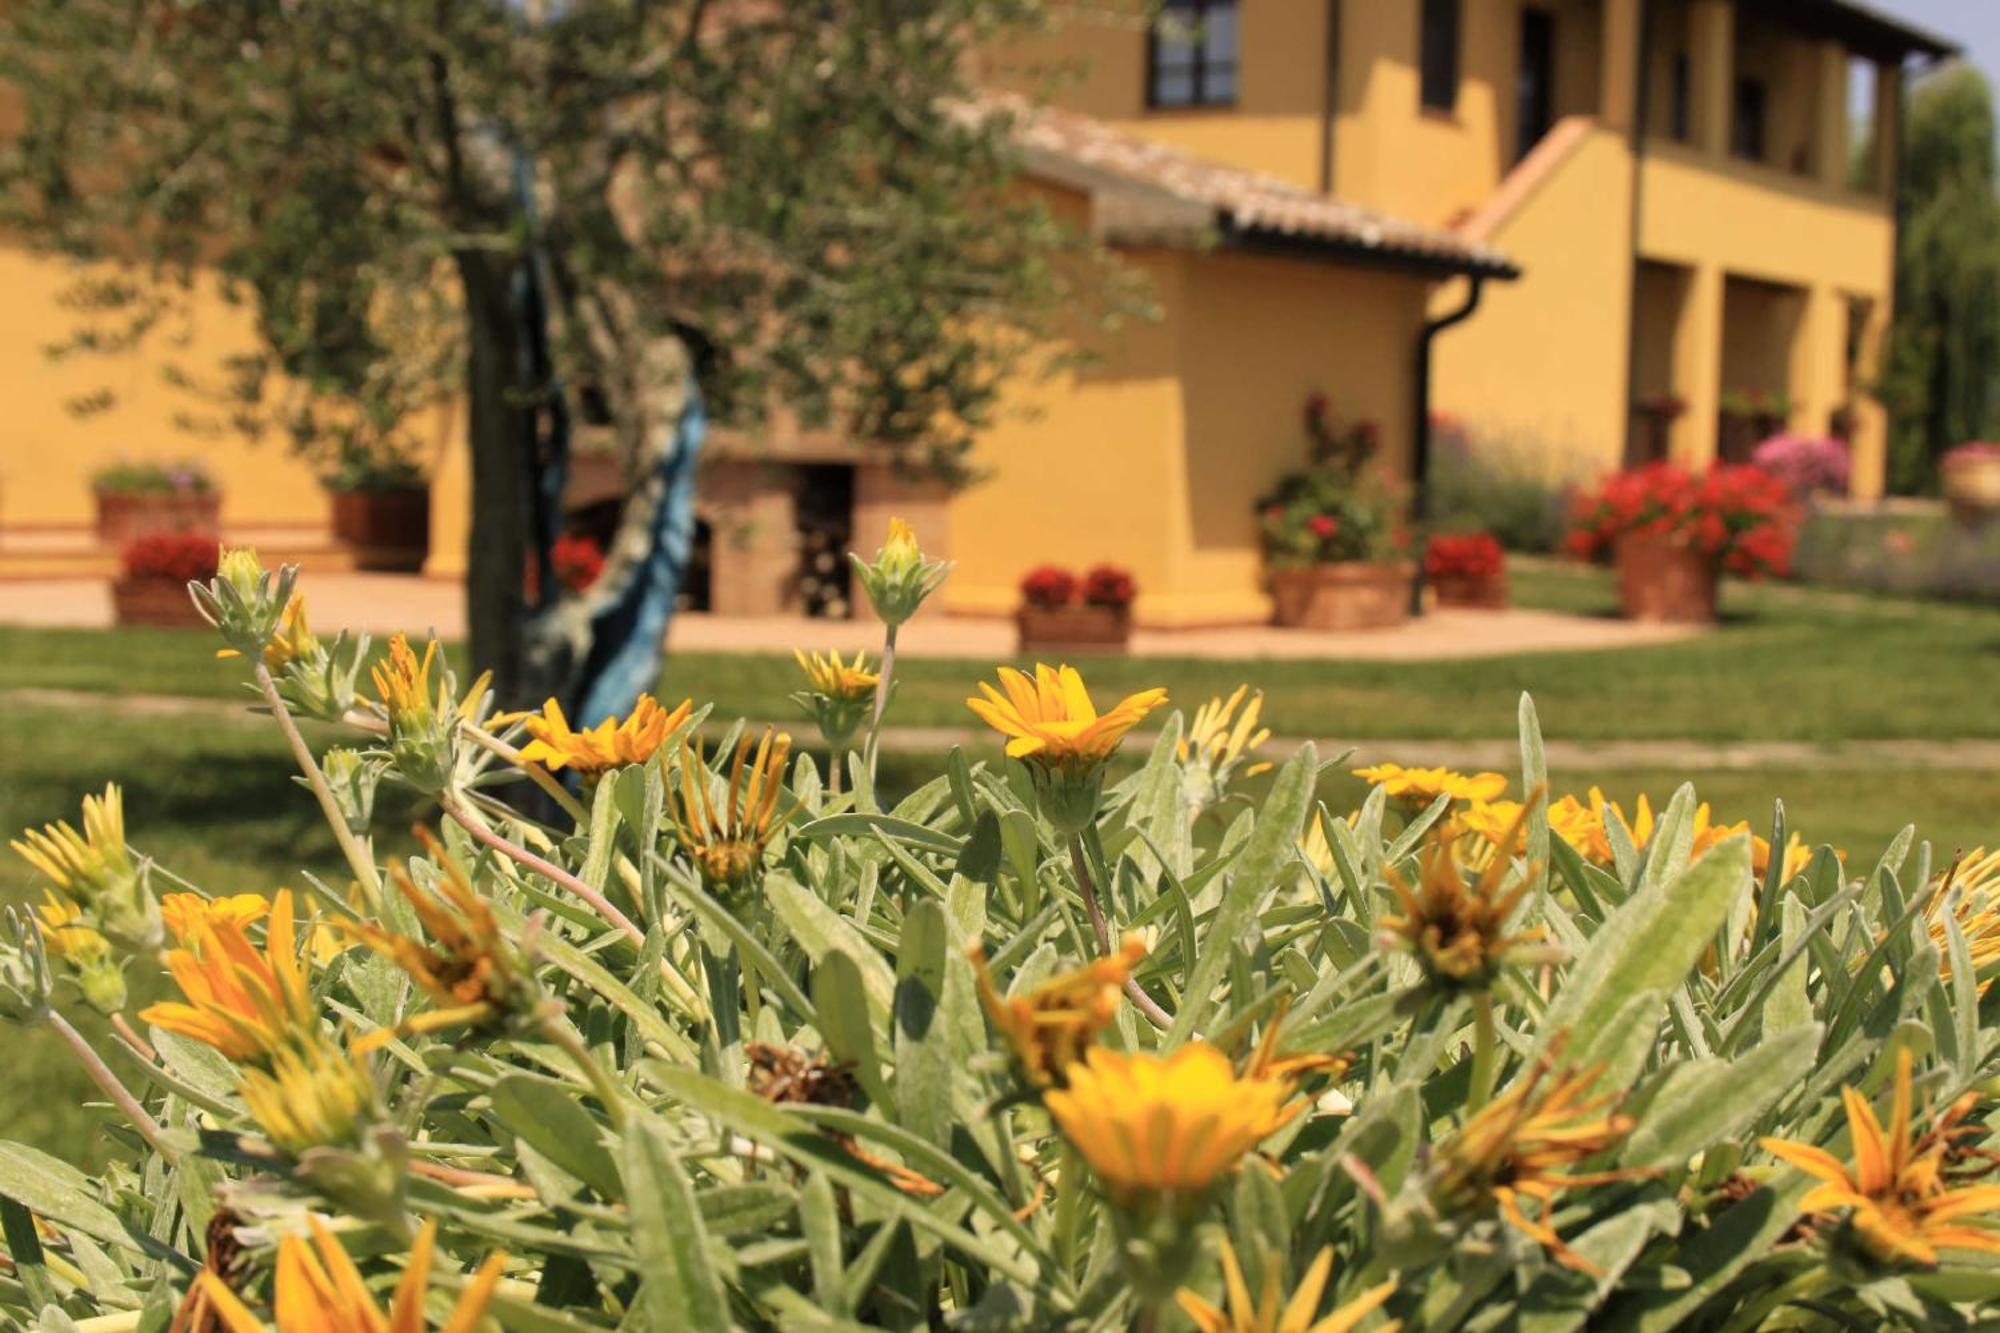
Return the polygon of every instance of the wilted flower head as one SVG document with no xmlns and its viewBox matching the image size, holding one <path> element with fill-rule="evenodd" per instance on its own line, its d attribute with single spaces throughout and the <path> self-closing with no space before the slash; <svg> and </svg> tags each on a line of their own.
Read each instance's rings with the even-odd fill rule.
<svg viewBox="0 0 2000 1333">
<path fill-rule="evenodd" d="M 900 518 L 891 518 L 886 539 L 872 561 L 863 561 L 858 554 L 849 552 L 849 560 L 878 617 L 892 629 L 907 621 L 950 572 L 950 562 L 924 560 L 912 528 Z"/>
<path fill-rule="evenodd" d="M 1636 1125 L 1631 1116 L 1604 1113 L 1618 1100 L 1615 1096 L 1587 1098 L 1603 1067 L 1554 1073 L 1561 1046 L 1560 1040 L 1513 1086 L 1475 1113 L 1434 1151 L 1431 1190 L 1433 1201 L 1444 1212 L 1497 1210 L 1508 1222 L 1546 1247 L 1559 1263 L 1579 1271 L 1594 1272 L 1595 1268 L 1563 1242 L 1552 1225 L 1557 1196 L 1566 1190 L 1647 1177 L 1652 1171 L 1628 1168 L 1589 1172 L 1569 1170 L 1623 1141 Z M 1524 1196 L 1541 1206 L 1532 1218 L 1520 1206 Z"/>
<path fill-rule="evenodd" d="M 865 655 L 857 651 L 851 663 L 843 662 L 839 653 L 810 653 L 795 649 L 795 657 L 807 680 L 807 688 L 791 696 L 815 721 L 824 739 L 833 747 L 845 746 L 866 719 L 879 684 L 879 673 L 867 669 Z"/>
<path fill-rule="evenodd" d="M 1427 807 L 1441 796 L 1449 796 L 1455 801 L 1493 801 L 1505 794 L 1508 780 L 1501 774 L 1488 772 L 1470 776 L 1447 768 L 1407 768 L 1391 761 L 1353 770 L 1355 776 L 1383 788 L 1389 797 L 1417 810 Z"/>
<path fill-rule="evenodd" d="M 86 796 L 82 803 L 82 833 L 64 821 L 25 831 L 9 845 L 68 898 L 80 905 L 95 924 L 132 948 L 151 948 L 160 941 L 158 909 L 126 846 L 122 793 L 117 784 L 108 784 L 101 796 Z"/>
<path fill-rule="evenodd" d="M 1147 689 L 1127 697 L 1100 716 L 1080 675 L 1073 667 L 1037 664 L 1033 678 L 1006 666 L 997 671 L 1001 688 L 981 682 L 981 697 L 967 699 L 968 708 L 1007 738 L 1007 756 L 1026 762 L 1035 778 L 1044 814 L 1064 833 L 1076 833 L 1094 819 L 1104 763 L 1114 754 L 1123 736 L 1168 698 L 1164 688 Z"/>
<path fill-rule="evenodd" d="M 497 1024 L 512 1016 L 532 1016 L 540 997 L 523 953 L 455 859 L 446 854 L 429 830 L 419 829 L 418 836 L 438 864 L 440 874 L 435 887 L 420 887 L 405 867 L 392 867 L 392 881 L 423 927 L 424 938 L 409 937 L 370 920 L 350 920 L 339 923 L 339 931 L 399 966 L 438 1007 L 403 1022 L 398 1031 L 418 1033 L 453 1027 Z M 363 1041 L 364 1048 L 391 1034 Z"/>
<path fill-rule="evenodd" d="M 425 1312 L 438 1223 L 429 1219 L 417 1238 L 386 1313 L 380 1308 L 346 1251 L 317 1215 L 307 1214 L 311 1242 L 293 1232 L 279 1242 L 274 1285 L 273 1311 L 279 1333 L 420 1333 L 426 1325 Z M 466 1333 L 479 1326 L 504 1266 L 505 1254 L 495 1252 L 463 1285 L 444 1328 L 445 1333 Z M 205 1268 L 198 1278 L 214 1322 L 209 1326 L 232 1333 L 266 1333 L 266 1326 L 219 1275 Z"/>
<path fill-rule="evenodd" d="M 204 1043 L 238 1063 L 267 1064 L 279 1050 L 318 1037 L 319 1018 L 297 950 L 292 891 L 281 888 L 271 902 L 264 950 L 259 951 L 249 938 L 243 912 L 231 905 L 209 913 L 176 912 L 188 931 L 163 958 L 185 1001 L 153 1004 L 139 1015 L 143 1020 Z"/>
<path fill-rule="evenodd" d="M 692 700 L 684 700 L 671 710 L 663 708 L 651 694 L 641 694 L 630 714 L 622 720 L 612 717 L 584 730 L 572 730 L 557 699 L 547 700 L 541 713 L 524 715 L 525 726 L 532 740 L 520 750 L 523 761 L 542 763 L 552 771 L 568 767 L 590 779 L 612 769 L 646 762 L 692 715 Z"/>
<path fill-rule="evenodd" d="M 438 665 L 439 647 L 433 638 L 419 660 L 404 635 L 399 633 L 391 639 L 388 659 L 375 665 L 371 673 L 389 726 L 388 755 L 399 775 L 426 794 L 441 791 L 452 783 L 456 765 L 456 727 L 461 723 L 477 725 L 486 705 L 491 672 L 480 674 L 462 700 L 456 701 L 456 678 L 448 666 L 442 668 L 434 688 L 431 672 Z"/>
<path fill-rule="evenodd" d="M 1062 1086 L 1068 1069 L 1083 1060 L 1099 1032 L 1115 1019 L 1126 980 L 1147 951 L 1142 939 L 1128 935 L 1118 953 L 1049 979 L 1022 995 L 1002 996 L 993 983 L 982 946 L 975 944 L 967 951 L 974 968 L 980 997 L 992 1023 L 1007 1042 L 1024 1082 L 1037 1089 Z"/>
<path fill-rule="evenodd" d="M 1255 753 L 1271 736 L 1270 730 L 1259 726 L 1263 697 L 1262 691 L 1251 694 L 1247 685 L 1240 685 L 1228 698 L 1215 697 L 1200 705 L 1178 745 L 1177 755 L 1184 769 L 1183 788 L 1190 808 L 1198 813 L 1220 799 L 1240 768 L 1242 777 L 1252 777 L 1272 766 L 1255 758 Z"/>
<path fill-rule="evenodd" d="M 1193 1207 L 1257 1145 L 1290 1121 L 1304 1105 L 1292 1102 L 1296 1085 L 1286 1077 L 1240 1077 L 1227 1056 L 1213 1045 L 1196 1040 L 1166 1055 L 1116 1052 L 1097 1045 L 1067 1071 L 1067 1086 L 1047 1092 L 1043 1103 L 1066 1139 L 1083 1155 L 1116 1204 L 1135 1213 L 1178 1211 Z"/>
<path fill-rule="evenodd" d="M 1260 1293 L 1253 1297 L 1232 1244 L 1225 1235 L 1220 1252 L 1227 1309 L 1217 1307 L 1189 1288 L 1180 1288 L 1175 1299 L 1200 1333 L 1349 1333 L 1389 1299 L 1397 1286 L 1395 1278 L 1378 1284 L 1323 1318 L 1317 1313 L 1333 1269 L 1334 1251 L 1331 1244 L 1320 1249 L 1288 1301 L 1282 1294 L 1279 1255 L 1268 1252 Z M 1393 1320 L 1382 1326 L 1383 1333 L 1395 1333 L 1401 1322 Z"/>
<path fill-rule="evenodd" d="M 1515 868 L 1509 857 L 1493 856 L 1469 883 L 1452 830 L 1434 828 L 1420 853 L 1417 883 L 1413 888 L 1395 868 L 1385 868 L 1385 875 L 1401 906 L 1401 914 L 1382 918 L 1385 941 L 1414 955 L 1430 983 L 1445 988 L 1483 989 L 1493 983 L 1503 965 L 1547 956 L 1547 950 L 1535 947 L 1547 937 L 1543 927 L 1511 932 L 1509 923 L 1533 881 L 1531 875 L 1520 875 L 1511 888 L 1506 885 Z M 1528 813 L 1523 809 L 1499 845 L 1512 846 Z"/>
<path fill-rule="evenodd" d="M 712 777 L 700 748 L 682 751 L 676 799 L 670 803 L 682 846 L 688 851 L 708 888 L 728 898 L 735 898 L 759 879 L 767 844 L 785 821 L 778 810 L 791 737 L 768 729 L 754 745 L 748 734 L 738 739 L 723 801 L 715 802 Z"/>
</svg>

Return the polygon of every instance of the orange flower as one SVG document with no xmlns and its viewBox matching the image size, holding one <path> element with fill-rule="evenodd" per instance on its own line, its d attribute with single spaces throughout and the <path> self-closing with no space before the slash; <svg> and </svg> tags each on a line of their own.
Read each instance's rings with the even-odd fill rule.
<svg viewBox="0 0 2000 1333">
<path fill-rule="evenodd" d="M 592 778 L 610 769 L 646 762 L 692 715 L 692 700 L 684 700 L 672 710 L 664 709 L 651 694 L 641 695 L 630 714 L 622 720 L 609 717 L 594 727 L 572 730 L 557 699 L 548 699 L 541 714 L 527 714 L 524 722 L 532 740 L 520 750 L 523 761 L 540 762 L 553 771 L 567 767 Z"/>
<path fill-rule="evenodd" d="M 1024 995 L 1002 996 L 992 982 L 982 946 L 975 944 L 967 951 L 974 967 L 981 1000 L 995 1028 L 1004 1036 L 1026 1081 L 1035 1088 L 1061 1087 L 1068 1068 L 1084 1059 L 1097 1034 L 1115 1018 L 1125 982 L 1147 950 L 1138 936 L 1127 936 L 1119 952 L 1047 980 Z"/>
<path fill-rule="evenodd" d="M 140 1014 L 142 1020 L 210 1045 L 237 1063 L 266 1064 L 278 1051 L 318 1033 L 319 1020 L 298 955 L 292 891 L 281 888 L 270 905 L 265 947 L 261 953 L 248 938 L 245 919 L 223 912 L 196 917 L 180 947 L 168 950 L 164 960 L 186 1001 L 154 1004 Z"/>
</svg>

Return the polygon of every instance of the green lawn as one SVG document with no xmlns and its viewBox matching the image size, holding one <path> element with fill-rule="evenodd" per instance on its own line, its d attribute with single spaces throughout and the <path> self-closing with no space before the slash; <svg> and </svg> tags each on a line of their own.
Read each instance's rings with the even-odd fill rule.
<svg viewBox="0 0 2000 1333">
<path fill-rule="evenodd" d="M 1947 739 L 2000 737 L 1992 690 L 2000 674 L 2000 610 L 1847 596 L 1796 589 L 1731 586 L 1725 599 L 1729 622 L 1715 633 L 1682 643 L 1612 652 L 1540 654 L 1451 662 L 1411 663 L 1105 659 L 1086 666 L 1092 685 L 1103 694 L 1165 684 L 1176 699 L 1189 705 L 1248 680 L 1267 692 L 1266 720 L 1281 734 L 1344 738 L 1490 738 L 1511 736 L 1519 693 L 1533 692 L 1550 738 L 1745 740 Z M 208 635 L 173 631 L 50 631 L 0 628 L 1 683 L 14 686 L 235 697 L 241 690 L 235 669 L 212 660 Z M 797 671 L 789 657 L 685 653 L 670 660 L 662 693 L 713 702 L 722 716 L 788 717 Z M 895 720 L 910 725 L 970 726 L 963 701 L 992 663 L 907 659 L 900 669 Z M 1598 572 L 1532 567 L 1516 575 L 1523 604 L 1607 615 L 1612 607 L 1608 580 Z"/>
</svg>

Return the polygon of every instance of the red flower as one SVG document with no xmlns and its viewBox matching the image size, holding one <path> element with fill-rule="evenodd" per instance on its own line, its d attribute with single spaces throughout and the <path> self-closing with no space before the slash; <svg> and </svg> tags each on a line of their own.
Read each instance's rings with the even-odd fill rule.
<svg viewBox="0 0 2000 1333">
<path fill-rule="evenodd" d="M 1481 532 L 1459 536 L 1442 536 L 1434 538 L 1429 542 L 1425 558 L 1426 575 L 1432 579 L 1452 577 L 1471 579 L 1496 577 L 1503 572 L 1505 560 L 1504 552 L 1499 542 L 1489 534 Z"/>
<path fill-rule="evenodd" d="M 1308 528 L 1322 540 L 1331 540 L 1339 531 L 1339 521 L 1330 515 L 1321 514 L 1313 516 L 1307 520 Z"/>
<path fill-rule="evenodd" d="M 1572 552 L 1587 559 L 1603 556 L 1625 535 L 1677 537 L 1705 553 L 1718 557 L 1729 570 L 1751 578 L 1786 573 L 1795 536 L 1794 507 L 1786 483 L 1763 469 L 1749 465 L 1724 465 L 1698 477 L 1669 463 L 1657 463 L 1613 475 L 1593 494 L 1579 495 L 1573 503 L 1573 528 L 1565 543 Z"/>
<path fill-rule="evenodd" d="M 1129 606 L 1136 597 L 1136 583 L 1129 571 L 1115 565 L 1101 564 L 1088 569 L 1082 583 L 1083 600 L 1089 605 L 1117 609 Z"/>
<path fill-rule="evenodd" d="M 587 536 L 567 534 L 556 539 L 551 548 L 551 562 L 558 581 L 572 592 L 583 592 L 593 585 L 602 574 L 606 562 L 603 550 L 595 540 Z"/>
<path fill-rule="evenodd" d="M 160 580 L 178 583 L 206 581 L 214 578 L 217 572 L 219 549 L 217 539 L 211 534 L 181 533 L 161 533 L 136 538 L 122 549 L 122 564 L 125 577 L 136 580 Z"/>
<path fill-rule="evenodd" d="M 1052 609 L 1068 606 L 1074 601 L 1077 590 L 1077 579 L 1070 571 L 1051 565 L 1044 565 L 1031 570 L 1021 581 L 1019 589 L 1024 601 L 1031 606 Z"/>
</svg>

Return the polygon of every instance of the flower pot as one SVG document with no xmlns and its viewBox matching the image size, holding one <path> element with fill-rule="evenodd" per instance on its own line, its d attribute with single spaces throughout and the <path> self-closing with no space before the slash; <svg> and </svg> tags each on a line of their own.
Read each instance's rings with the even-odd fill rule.
<svg viewBox="0 0 2000 1333">
<path fill-rule="evenodd" d="M 1449 574 L 1436 576 L 1431 581 L 1438 607 L 1450 609 L 1505 610 L 1511 605 L 1509 585 L 1505 572 L 1479 575 Z"/>
<path fill-rule="evenodd" d="M 1414 563 L 1403 561 L 1346 562 L 1271 570 L 1269 577 L 1275 624 L 1284 627 L 1339 631 L 1386 628 L 1404 624 L 1410 616 Z"/>
<path fill-rule="evenodd" d="M 1615 557 L 1622 610 L 1625 617 L 1637 621 L 1707 624 L 1716 620 L 1720 570 L 1718 559 L 1671 537 L 1630 534 L 1617 539 Z"/>
<path fill-rule="evenodd" d="M 119 548 L 135 538 L 161 533 L 184 532 L 215 532 L 219 530 L 220 493 L 210 491 L 96 491 L 96 535 L 100 544 Z"/>
<path fill-rule="evenodd" d="M 356 569 L 369 572 L 416 573 L 421 571 L 429 549 L 429 493 L 425 487 L 331 491 L 333 535 L 348 547 Z"/>
<path fill-rule="evenodd" d="M 1946 457 L 1940 469 L 1941 489 L 1954 517 L 1965 525 L 1980 525 L 2000 511 L 2000 454 L 1982 453 L 1964 457 Z"/>
<path fill-rule="evenodd" d="M 1017 610 L 1015 617 L 1019 636 L 1019 651 L 1022 656 L 1054 656 L 1096 653 L 1122 653 L 1128 649 L 1131 630 L 1130 607 L 1110 607 L 1090 605 L 1047 607 L 1024 605 Z"/>
<path fill-rule="evenodd" d="M 195 606 L 186 584 L 173 579 L 121 577 L 112 583 L 111 590 L 116 624 L 123 626 L 143 626 L 181 628 L 201 628 L 207 625 Z"/>
</svg>

